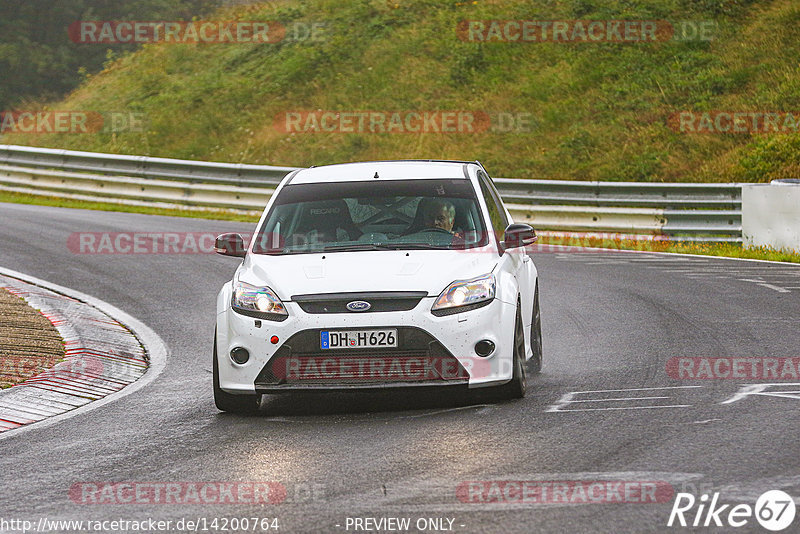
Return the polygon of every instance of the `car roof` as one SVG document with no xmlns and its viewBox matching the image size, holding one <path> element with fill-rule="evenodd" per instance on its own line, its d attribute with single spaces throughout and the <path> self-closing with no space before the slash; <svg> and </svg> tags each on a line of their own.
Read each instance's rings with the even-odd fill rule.
<svg viewBox="0 0 800 534">
<path fill-rule="evenodd" d="M 478 162 L 430 160 L 403 160 L 399 161 L 381 161 L 350 163 L 322 166 L 299 170 L 292 175 L 288 183 L 294 185 L 298 184 L 390 180 L 429 179 L 468 179 L 468 165 L 479 166 Z"/>
</svg>

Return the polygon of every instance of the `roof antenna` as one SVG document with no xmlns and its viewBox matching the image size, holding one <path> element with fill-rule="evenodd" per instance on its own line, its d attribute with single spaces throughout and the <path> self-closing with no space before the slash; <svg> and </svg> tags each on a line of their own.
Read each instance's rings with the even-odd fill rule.
<svg viewBox="0 0 800 534">
<path fill-rule="evenodd" d="M 378 173 L 377 170 L 374 176 L 374 179 L 378 179 L 380 178 Z"/>
</svg>

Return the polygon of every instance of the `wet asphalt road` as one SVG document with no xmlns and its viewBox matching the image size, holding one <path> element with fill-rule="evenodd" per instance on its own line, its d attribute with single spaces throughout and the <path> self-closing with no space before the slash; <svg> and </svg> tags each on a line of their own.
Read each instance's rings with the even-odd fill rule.
<svg viewBox="0 0 800 534">
<path fill-rule="evenodd" d="M 77 255 L 66 246 L 73 232 L 252 231 L 248 224 L 1 204 L 0 265 L 93 295 L 127 312 L 155 330 L 170 348 L 166 369 L 153 383 L 131 395 L 58 424 L 0 440 L 0 519 L 57 520 L 156 519 L 277 518 L 281 532 L 354 532 L 354 518 L 410 518 L 413 533 L 419 520 L 438 519 L 455 532 L 631 532 L 701 530 L 666 527 L 676 492 L 719 494 L 722 504 L 753 503 L 765 490 L 780 489 L 800 498 L 800 447 L 797 428 L 800 396 L 800 379 L 766 380 L 747 378 L 716 380 L 675 379 L 667 371 L 671 357 L 797 357 L 800 346 L 800 267 L 716 259 L 628 253 L 534 253 L 540 277 L 545 357 L 543 374 L 529 378 L 529 396 L 521 401 L 498 403 L 467 399 L 457 394 L 385 394 L 287 395 L 266 398 L 258 416 L 220 414 L 212 404 L 210 363 L 216 293 L 235 270 L 237 260 L 208 254 L 164 255 Z M 277 482 L 287 489 L 280 504 L 86 504 L 70 499 L 70 487 L 83 482 Z M 457 491 L 467 481 L 655 481 L 670 490 L 655 502 L 543 504 L 515 499 L 484 503 Z M 751 384 L 761 384 L 760 395 L 736 395 Z M 764 531 L 753 517 L 740 531 Z"/>
</svg>

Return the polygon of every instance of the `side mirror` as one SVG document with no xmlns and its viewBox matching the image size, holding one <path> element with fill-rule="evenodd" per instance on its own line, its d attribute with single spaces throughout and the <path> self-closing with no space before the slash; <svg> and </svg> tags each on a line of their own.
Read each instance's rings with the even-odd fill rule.
<svg viewBox="0 0 800 534">
<path fill-rule="evenodd" d="M 228 233 L 217 236 L 215 243 L 215 252 L 224 256 L 245 257 L 247 249 L 245 247 L 243 237 L 239 234 L 235 233 Z"/>
<path fill-rule="evenodd" d="M 507 249 L 517 248 L 527 246 L 533 244 L 538 238 L 536 235 L 535 231 L 530 225 L 522 223 L 514 223 L 507 227 L 504 234 L 503 247 Z"/>
</svg>

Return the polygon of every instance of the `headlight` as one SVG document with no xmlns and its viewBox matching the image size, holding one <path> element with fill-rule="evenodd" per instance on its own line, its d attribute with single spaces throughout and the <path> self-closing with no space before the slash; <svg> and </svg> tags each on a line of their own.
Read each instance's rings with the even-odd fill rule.
<svg viewBox="0 0 800 534">
<path fill-rule="evenodd" d="M 496 286 L 495 283 L 495 278 L 493 274 L 488 274 L 473 279 L 456 281 L 450 284 L 438 297 L 432 308 L 432 312 L 447 310 L 465 307 L 488 302 L 494 299 Z"/>
<path fill-rule="evenodd" d="M 231 304 L 235 311 L 249 316 L 267 319 L 274 319 L 288 316 L 288 313 L 284 305 L 275 293 L 268 287 L 258 287 L 242 282 L 234 282 Z"/>
</svg>

